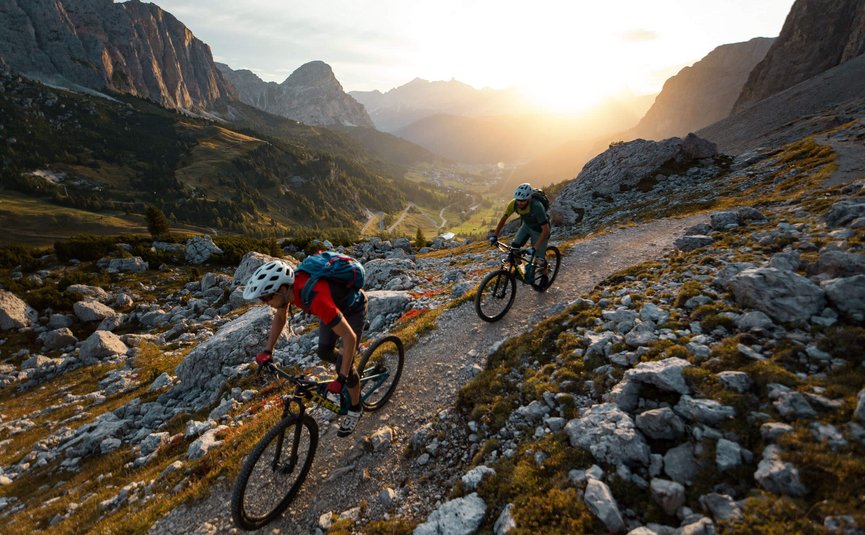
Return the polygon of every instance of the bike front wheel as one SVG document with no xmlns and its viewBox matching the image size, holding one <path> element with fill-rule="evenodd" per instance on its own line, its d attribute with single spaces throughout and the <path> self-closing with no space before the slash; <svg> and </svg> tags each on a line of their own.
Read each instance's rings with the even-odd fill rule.
<svg viewBox="0 0 865 535">
<path fill-rule="evenodd" d="M 535 279 L 531 285 L 534 290 L 540 292 L 546 291 L 553 283 L 556 278 L 561 262 L 561 252 L 554 246 L 548 246 L 545 251 L 545 257 L 548 267 L 547 273 L 543 274 L 540 270 L 536 268 L 535 273 Z"/>
<path fill-rule="evenodd" d="M 488 274 L 482 281 L 475 297 L 475 306 L 478 316 L 485 321 L 494 322 L 504 317 L 513 304 L 516 291 L 516 283 L 514 278 L 507 270 L 501 269 Z"/>
<path fill-rule="evenodd" d="M 231 503 L 232 515 L 237 525 L 246 530 L 258 529 L 275 519 L 285 510 L 298 492 L 312 465 L 319 437 L 318 426 L 313 418 L 305 414 L 300 417 L 294 415 L 282 419 L 261 439 L 246 459 L 234 486 Z"/>
<path fill-rule="evenodd" d="M 374 411 L 382 407 L 389 399 L 393 393 L 400 378 L 404 364 L 404 348 L 400 338 L 391 335 L 376 340 L 364 353 L 359 364 L 361 387 L 361 400 L 366 411 Z"/>
</svg>

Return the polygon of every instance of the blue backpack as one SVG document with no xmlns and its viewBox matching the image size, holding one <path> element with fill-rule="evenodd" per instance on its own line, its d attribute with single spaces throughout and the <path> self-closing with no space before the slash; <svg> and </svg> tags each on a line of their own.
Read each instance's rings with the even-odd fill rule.
<svg viewBox="0 0 865 535">
<path fill-rule="evenodd" d="M 327 251 L 322 251 L 307 257 L 298 265 L 297 270 L 309 274 L 309 279 L 301 291 L 301 300 L 307 308 L 313 299 L 313 287 L 319 279 L 323 278 L 334 283 L 341 284 L 348 288 L 359 290 L 363 288 L 365 277 L 365 271 L 363 265 L 357 260 L 349 256 Z"/>
</svg>

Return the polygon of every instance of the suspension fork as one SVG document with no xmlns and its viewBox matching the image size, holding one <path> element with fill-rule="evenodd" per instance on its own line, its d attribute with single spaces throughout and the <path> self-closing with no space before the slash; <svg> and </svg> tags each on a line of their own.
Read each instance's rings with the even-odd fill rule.
<svg viewBox="0 0 865 535">
<path fill-rule="evenodd" d="M 298 454 L 298 446 L 301 438 L 303 417 L 305 414 L 305 409 L 304 400 L 302 396 L 296 394 L 290 398 L 285 399 L 283 413 L 283 418 L 292 417 L 296 418 L 296 424 L 293 429 L 292 446 L 287 465 L 280 466 L 280 459 L 282 452 L 283 443 L 286 437 L 284 432 L 279 435 L 276 444 L 276 451 L 272 464 L 272 470 L 290 474 L 297 462 Z M 291 410 L 291 407 L 295 402 L 299 408 L 296 412 Z"/>
</svg>

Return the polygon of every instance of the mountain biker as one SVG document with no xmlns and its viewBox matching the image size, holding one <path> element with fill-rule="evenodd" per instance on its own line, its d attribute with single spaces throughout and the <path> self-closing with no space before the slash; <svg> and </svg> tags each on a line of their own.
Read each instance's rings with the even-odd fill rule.
<svg viewBox="0 0 865 535">
<path fill-rule="evenodd" d="M 275 311 L 265 349 L 256 356 L 256 363 L 261 366 L 270 361 L 275 344 L 286 323 L 289 306 L 293 304 L 305 312 L 316 315 L 320 319 L 318 350 L 319 358 L 336 365 L 337 378 L 328 385 L 328 391 L 339 394 L 344 386 L 348 387 L 351 404 L 346 415 L 342 418 L 337 435 L 343 437 L 353 433 L 363 412 L 360 396 L 359 377 L 352 362 L 363 332 L 367 310 L 367 299 L 363 290 L 348 288 L 321 278 L 313 286 L 313 296 L 309 306 L 304 306 L 300 295 L 310 275 L 302 271 L 295 272 L 286 262 L 275 260 L 261 265 L 249 278 L 242 296 L 248 300 L 257 299 L 275 309 Z M 342 338 L 341 355 L 335 351 L 336 337 Z"/>
<path fill-rule="evenodd" d="M 547 275 L 548 267 L 544 256 L 550 234 L 550 224 L 549 217 L 541 201 L 533 197 L 534 189 L 528 182 L 518 185 L 514 193 L 514 197 L 509 203 L 495 230 L 490 232 L 490 240 L 493 244 L 498 238 L 501 231 L 510 216 L 515 213 L 521 218 L 522 223 L 516 234 L 512 246 L 521 248 L 531 237 L 532 245 L 528 252 L 533 259 L 537 256 L 537 264 L 540 268 L 542 273 L 541 286 L 545 284 L 544 280 Z M 532 280 L 532 263 L 527 268 L 526 276 L 527 280 Z"/>
</svg>

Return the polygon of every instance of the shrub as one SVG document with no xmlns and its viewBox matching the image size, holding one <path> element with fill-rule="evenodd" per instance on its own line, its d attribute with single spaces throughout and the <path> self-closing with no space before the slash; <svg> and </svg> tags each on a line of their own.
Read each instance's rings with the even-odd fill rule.
<svg viewBox="0 0 865 535">
<path fill-rule="evenodd" d="M 272 238 L 267 239 L 257 238 L 219 236 L 214 238 L 214 242 L 224 253 L 220 255 L 215 255 L 211 257 L 210 262 L 219 265 L 234 266 L 238 265 L 245 254 L 252 251 L 268 254 L 275 257 L 282 257 L 282 252 L 276 240 Z"/>
<path fill-rule="evenodd" d="M 54 250 L 59 260 L 66 261 L 74 258 L 83 261 L 90 261 L 99 259 L 115 251 L 116 249 L 117 237 L 88 235 L 79 235 L 71 238 L 65 241 L 58 241 L 54 243 Z"/>
<path fill-rule="evenodd" d="M 0 267 L 5 268 L 13 268 L 20 265 L 26 271 L 32 271 L 36 266 L 38 257 L 45 253 L 45 251 L 40 250 L 17 245 L 0 247 Z"/>
<path fill-rule="evenodd" d="M 683 307 L 688 300 L 701 294 L 702 290 L 702 284 L 696 281 L 690 280 L 684 283 L 684 284 L 678 293 L 674 305 L 675 307 L 679 308 Z"/>
</svg>

